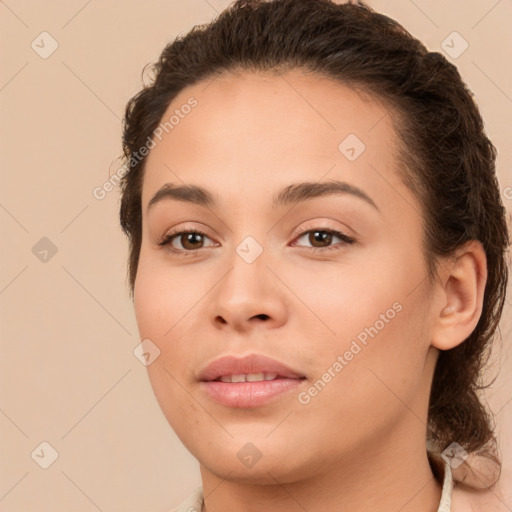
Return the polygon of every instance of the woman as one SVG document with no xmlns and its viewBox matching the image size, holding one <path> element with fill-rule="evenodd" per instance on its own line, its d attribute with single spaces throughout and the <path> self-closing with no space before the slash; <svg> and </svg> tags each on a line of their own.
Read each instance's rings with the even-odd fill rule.
<svg viewBox="0 0 512 512">
<path fill-rule="evenodd" d="M 495 149 L 484 133 L 480 113 L 455 67 L 439 54 L 430 52 L 397 23 L 362 4 L 337 4 L 324 0 L 239 0 L 208 25 L 198 27 L 165 47 L 155 68 L 155 81 L 130 100 L 126 110 L 123 143 L 127 171 L 122 181 L 121 224 L 130 241 L 129 278 L 140 333 L 149 354 L 148 373 L 155 395 L 170 425 L 200 464 L 202 485 L 178 510 L 237 511 L 275 510 L 428 511 L 467 510 L 452 487 L 489 488 L 499 479 L 499 463 L 491 419 L 476 392 L 486 349 L 492 341 L 503 307 L 508 274 L 504 255 L 509 243 L 505 214 L 495 174 Z"/>
</svg>

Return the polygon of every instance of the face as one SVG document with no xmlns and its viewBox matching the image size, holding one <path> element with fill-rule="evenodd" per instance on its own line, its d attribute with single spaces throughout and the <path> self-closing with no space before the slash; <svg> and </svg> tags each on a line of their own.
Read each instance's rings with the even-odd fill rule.
<svg viewBox="0 0 512 512">
<path fill-rule="evenodd" d="M 332 469 L 338 464 L 380 452 L 398 453 L 407 438 L 415 439 L 424 453 L 425 417 L 432 371 L 426 269 L 421 248 L 422 222 L 419 203 L 398 177 L 397 140 L 387 109 L 377 101 L 332 81 L 295 70 L 281 76 L 251 73 L 224 76 L 186 88 L 173 101 L 161 122 L 175 116 L 170 129 L 159 131 L 148 156 L 142 190 L 143 238 L 134 293 L 135 310 L 141 339 L 150 339 L 161 354 L 146 368 L 158 402 L 171 426 L 202 467 L 220 476 L 266 483 L 271 476 L 284 483 Z M 194 193 L 168 191 L 186 185 L 204 189 Z"/>
</svg>

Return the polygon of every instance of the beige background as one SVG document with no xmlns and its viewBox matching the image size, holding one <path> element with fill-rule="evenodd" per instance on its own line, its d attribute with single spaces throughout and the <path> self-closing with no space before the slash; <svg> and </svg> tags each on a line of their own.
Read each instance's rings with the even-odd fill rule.
<svg viewBox="0 0 512 512">
<path fill-rule="evenodd" d="M 123 2 L 119 0 L 63 0 L 51 2 L 0 0 L 0 41 L 3 48 L 0 73 L 1 147 L 0 221 L 3 256 L 0 271 L 0 302 L 2 349 L 0 361 L 0 512 L 69 511 L 165 511 L 181 501 L 201 482 L 196 462 L 181 445 L 165 420 L 152 393 L 144 366 L 132 354 L 140 341 L 125 281 L 127 246 L 118 224 L 118 191 L 112 191 L 102 200 L 95 199 L 91 191 L 104 183 L 117 168 L 115 160 L 120 154 L 121 120 L 126 101 L 139 90 L 142 67 L 155 59 L 168 41 L 196 24 L 206 22 L 230 2 L 210 0 Z M 492 140 L 499 149 L 499 177 L 507 208 L 512 207 L 512 145 L 509 138 L 512 115 L 512 74 L 510 69 L 512 2 L 492 0 L 372 0 L 371 5 L 401 22 L 411 33 L 424 41 L 431 50 L 438 50 L 448 35 L 457 30 L 470 46 L 455 62 L 477 98 Z M 502 324 L 503 348 L 497 353 L 506 363 L 488 396 L 498 422 L 505 474 L 512 475 L 512 399 L 509 301 Z M 55 462 L 45 470 L 35 462 L 48 460 L 50 450 L 38 446 L 45 440 L 59 453 Z M 45 30 L 58 42 L 58 49 L 46 59 L 39 54 L 51 48 L 48 36 L 38 36 Z M 52 253 L 43 237 L 48 238 L 58 252 Z M 510 494 L 506 504 L 512 511 Z"/>
</svg>

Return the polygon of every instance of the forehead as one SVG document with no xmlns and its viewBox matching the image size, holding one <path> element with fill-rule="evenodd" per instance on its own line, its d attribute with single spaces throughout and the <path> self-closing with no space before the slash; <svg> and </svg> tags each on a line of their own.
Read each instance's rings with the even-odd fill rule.
<svg viewBox="0 0 512 512">
<path fill-rule="evenodd" d="M 187 87 L 176 96 L 163 115 L 157 137 L 153 137 L 155 145 L 147 157 L 142 198 L 143 207 L 164 183 L 185 184 L 200 184 L 219 197 L 243 194 L 246 200 L 268 197 L 269 202 L 274 191 L 295 181 L 319 181 L 323 179 L 339 179 L 368 190 L 382 188 L 383 179 L 392 184 L 401 185 L 396 169 L 397 165 L 396 152 L 397 140 L 388 108 L 381 102 L 367 94 L 360 93 L 328 78 L 298 70 L 293 70 L 282 74 L 258 72 L 228 73 Z"/>
</svg>

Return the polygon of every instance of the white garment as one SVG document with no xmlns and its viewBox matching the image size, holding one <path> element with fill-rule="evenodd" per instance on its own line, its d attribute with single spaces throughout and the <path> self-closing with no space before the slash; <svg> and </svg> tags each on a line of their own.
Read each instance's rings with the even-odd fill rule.
<svg viewBox="0 0 512 512">
<path fill-rule="evenodd" d="M 451 512 L 451 500 L 453 488 L 453 479 L 450 466 L 445 461 L 443 484 L 441 497 L 437 512 Z M 203 491 L 202 486 L 195 489 L 192 494 L 175 509 L 170 512 L 201 512 L 203 501 Z"/>
</svg>

